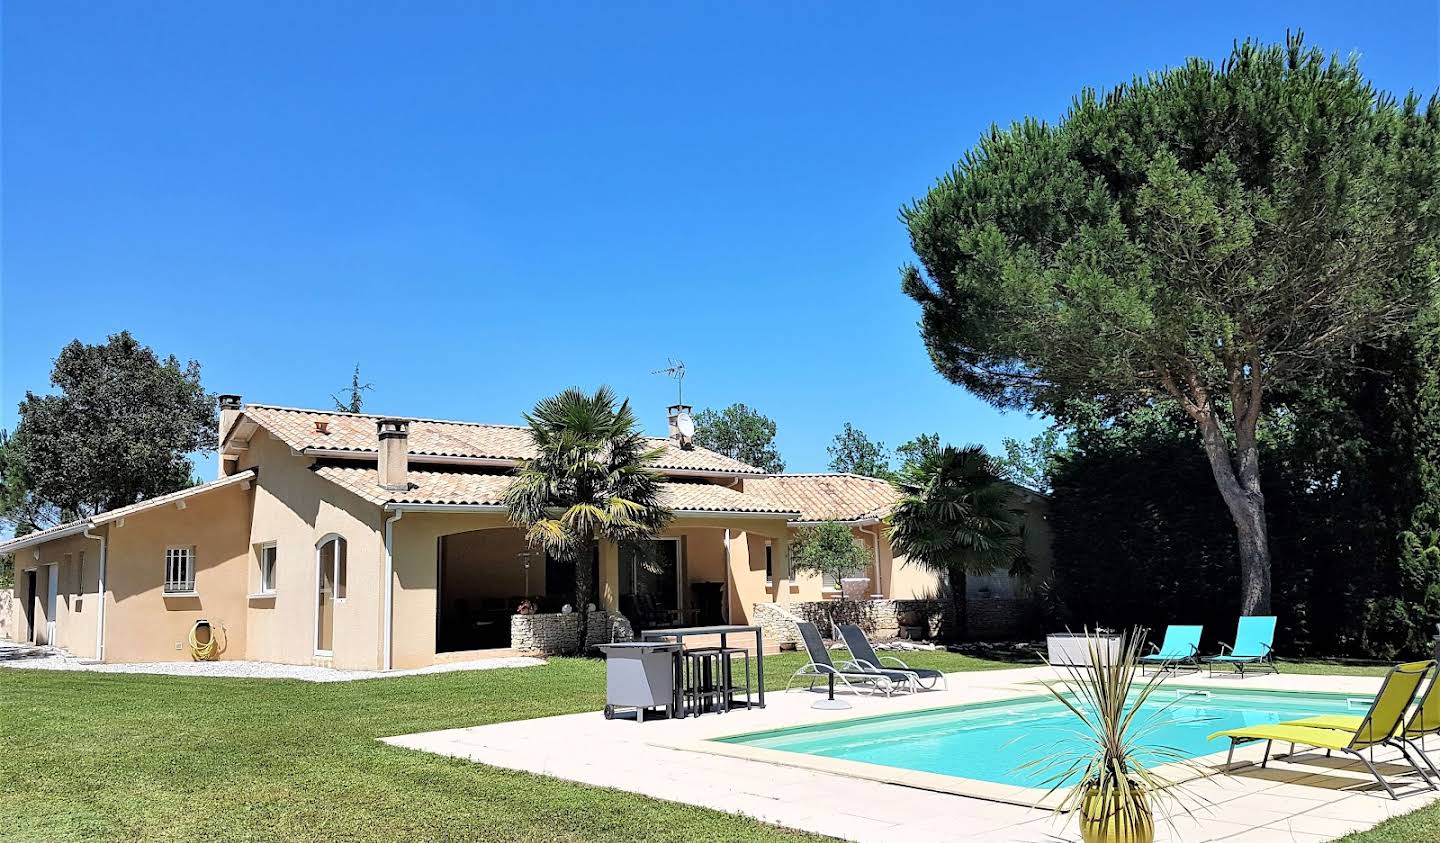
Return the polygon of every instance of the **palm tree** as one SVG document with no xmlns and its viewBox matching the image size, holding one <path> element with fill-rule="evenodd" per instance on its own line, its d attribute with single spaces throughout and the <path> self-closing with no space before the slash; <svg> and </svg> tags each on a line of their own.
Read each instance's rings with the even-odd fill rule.
<svg viewBox="0 0 1440 843">
<path fill-rule="evenodd" d="M 592 396 L 573 388 L 539 402 L 526 418 L 537 455 L 522 462 L 504 498 L 512 522 L 526 530 L 529 545 L 575 567 L 575 603 L 579 616 L 578 651 L 583 655 L 587 644 L 589 615 L 587 607 L 592 598 L 591 563 L 600 540 L 631 542 L 652 538 L 668 524 L 673 514 L 660 503 L 660 476 L 648 467 L 664 451 L 650 448 L 627 401 L 619 402 L 610 388 L 601 386 Z"/>
<path fill-rule="evenodd" d="M 955 620 L 953 634 L 962 640 L 969 630 L 965 595 L 967 575 L 981 575 L 1024 561 L 1024 550 L 1018 514 L 1009 504 L 1014 488 L 1002 479 L 994 462 L 978 445 L 961 448 L 947 446 L 924 456 L 897 485 L 903 496 L 892 513 L 889 533 L 895 555 L 905 555 L 907 562 L 947 577 Z"/>
</svg>

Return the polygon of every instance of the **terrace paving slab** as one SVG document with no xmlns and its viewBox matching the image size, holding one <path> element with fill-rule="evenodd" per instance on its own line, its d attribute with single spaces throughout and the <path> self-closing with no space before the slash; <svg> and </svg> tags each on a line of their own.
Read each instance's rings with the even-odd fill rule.
<svg viewBox="0 0 1440 843">
<path fill-rule="evenodd" d="M 849 840 L 879 843 L 945 841 L 1044 843 L 1079 840 L 1075 818 L 1046 809 L 927 789 L 932 779 L 902 771 L 885 781 L 842 775 L 842 765 L 824 769 L 714 753 L 707 741 L 728 735 L 1035 695 L 1057 675 L 1048 667 L 950 674 L 949 690 L 891 697 L 846 694 L 849 711 L 819 711 L 809 707 L 820 695 L 801 691 L 769 693 L 767 708 L 671 721 L 606 720 L 597 712 L 511 722 L 385 738 L 388 744 L 744 815 L 768 823 Z M 1169 806 L 1172 822 L 1157 822 L 1157 840 L 1175 843 L 1218 841 L 1313 843 L 1337 838 L 1423 806 L 1440 797 L 1412 776 L 1391 778 L 1402 798 L 1393 802 L 1358 763 L 1313 752 L 1272 760 L 1266 769 L 1240 763 L 1259 761 L 1260 745 L 1239 748 L 1233 773 L 1197 779 L 1187 785 L 1194 816 Z M 1295 675 L 1213 678 L 1191 674 L 1166 680 L 1167 686 L 1342 693 L 1368 697 L 1379 688 L 1377 677 Z M 1400 772 L 1398 752 L 1376 752 L 1382 771 Z"/>
</svg>

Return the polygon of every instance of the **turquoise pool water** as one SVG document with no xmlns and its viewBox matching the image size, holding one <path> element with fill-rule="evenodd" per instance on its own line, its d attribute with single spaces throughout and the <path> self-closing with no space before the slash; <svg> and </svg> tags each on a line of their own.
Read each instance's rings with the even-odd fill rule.
<svg viewBox="0 0 1440 843">
<path fill-rule="evenodd" d="M 717 739 L 723 742 L 869 763 L 1025 787 L 1048 786 L 1042 773 L 1018 768 L 1027 761 L 1044 758 L 1063 748 L 1080 746 L 1075 716 L 1053 697 L 1031 698 L 861 719 Z M 1363 714 L 1371 700 L 1365 697 L 1252 691 L 1191 691 L 1165 688 L 1147 702 L 1137 720 L 1155 724 L 1146 743 L 1164 745 L 1191 759 L 1228 749 L 1226 740 L 1206 741 L 1207 736 L 1218 730 L 1322 714 Z"/>
</svg>

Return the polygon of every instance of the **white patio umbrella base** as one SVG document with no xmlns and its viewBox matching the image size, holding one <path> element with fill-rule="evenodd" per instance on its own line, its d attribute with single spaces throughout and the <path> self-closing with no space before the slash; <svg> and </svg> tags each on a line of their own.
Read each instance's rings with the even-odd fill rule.
<svg viewBox="0 0 1440 843">
<path fill-rule="evenodd" d="M 833 673 L 827 677 L 827 697 L 816 701 L 811 706 L 812 709 L 826 710 L 846 710 L 852 707 L 848 701 L 835 699 L 835 677 Z"/>
</svg>

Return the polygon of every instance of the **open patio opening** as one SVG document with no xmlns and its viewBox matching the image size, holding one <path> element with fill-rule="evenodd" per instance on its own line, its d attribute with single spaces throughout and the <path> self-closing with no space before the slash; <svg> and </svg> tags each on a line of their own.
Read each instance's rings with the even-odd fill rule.
<svg viewBox="0 0 1440 843">
<path fill-rule="evenodd" d="M 527 546 L 523 531 L 512 527 L 495 527 L 440 536 L 437 583 L 436 654 L 510 648 L 511 644 L 511 618 L 527 599 L 541 613 L 560 612 L 565 605 L 573 605 L 575 597 L 574 567 Z M 592 582 L 598 582 L 598 556 L 593 562 Z"/>
</svg>

